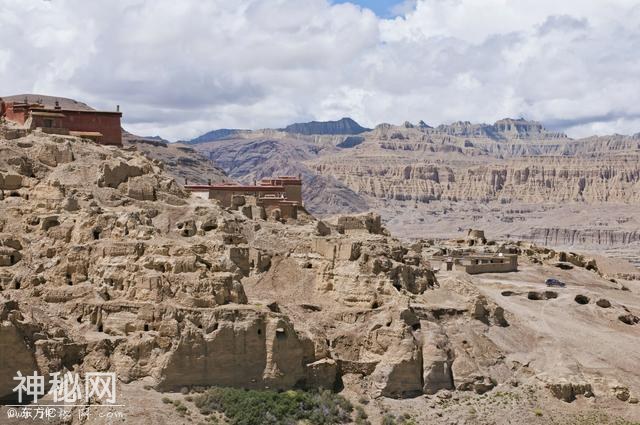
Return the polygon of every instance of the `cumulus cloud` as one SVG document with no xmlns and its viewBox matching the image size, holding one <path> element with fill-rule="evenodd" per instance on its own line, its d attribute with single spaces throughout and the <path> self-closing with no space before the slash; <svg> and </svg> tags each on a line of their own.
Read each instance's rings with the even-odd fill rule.
<svg viewBox="0 0 640 425">
<path fill-rule="evenodd" d="M 490 122 L 506 116 L 533 118 L 577 137 L 593 133 L 631 133 L 640 131 L 640 82 L 640 7 L 635 0 L 562 0 L 513 1 L 493 0 L 409 0 L 397 3 L 395 19 L 383 19 L 364 7 L 348 3 L 333 4 L 326 0 L 219 0 L 143 1 L 26 0 L 4 4 L 0 16 L 0 94 L 33 92 L 76 98 L 100 108 L 112 109 L 119 103 L 125 113 L 125 128 L 142 135 L 158 134 L 171 139 L 188 138 L 218 127 L 262 128 L 283 126 L 294 121 L 352 116 L 364 125 L 422 119 L 432 124 L 463 120 Z"/>
</svg>

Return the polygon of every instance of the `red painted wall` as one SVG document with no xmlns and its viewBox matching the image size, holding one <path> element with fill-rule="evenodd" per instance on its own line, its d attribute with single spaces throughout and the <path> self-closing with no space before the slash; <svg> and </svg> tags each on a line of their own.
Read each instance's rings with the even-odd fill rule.
<svg viewBox="0 0 640 425">
<path fill-rule="evenodd" d="M 6 119 L 12 121 L 22 124 L 26 121 L 27 109 L 26 107 L 18 107 L 14 109 L 14 102 L 6 102 L 5 107 L 6 107 L 5 114 Z"/>
<path fill-rule="evenodd" d="M 61 119 L 60 128 L 65 128 L 70 131 L 93 132 L 100 132 L 103 136 L 100 142 L 101 144 L 122 146 L 121 118 L 122 114 L 118 112 L 90 111 L 80 111 L 60 109 L 54 109 L 39 107 L 35 105 L 20 105 L 14 109 L 14 102 L 6 102 L 6 108 L 5 115 L 6 119 L 20 124 L 24 124 L 29 115 L 29 110 L 44 112 L 62 113 L 65 117 Z M 36 126 L 42 126 L 40 119 L 36 119 Z M 56 127 L 58 127 L 56 118 Z"/>
<path fill-rule="evenodd" d="M 64 113 L 62 126 L 71 131 L 101 132 L 103 136 L 101 144 L 122 146 L 122 136 L 120 120 L 121 120 L 121 113 L 93 111 L 73 111 L 63 110 L 58 112 Z"/>
</svg>

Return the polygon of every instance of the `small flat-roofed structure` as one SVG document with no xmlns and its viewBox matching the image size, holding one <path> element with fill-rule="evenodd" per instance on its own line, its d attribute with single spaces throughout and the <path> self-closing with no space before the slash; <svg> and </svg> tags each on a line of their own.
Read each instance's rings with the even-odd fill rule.
<svg viewBox="0 0 640 425">
<path fill-rule="evenodd" d="M 455 257 L 435 258 L 433 259 L 440 259 L 443 263 L 443 269 L 448 271 L 455 270 L 460 270 L 470 274 L 492 273 L 513 272 L 518 271 L 518 256 L 515 254 L 475 254 Z"/>
<path fill-rule="evenodd" d="M 514 254 L 498 254 L 496 255 L 474 255 L 463 258 L 460 262 L 460 266 L 463 267 L 464 271 L 469 274 L 492 273 L 509 272 L 513 272 L 517 271 L 517 260 L 518 256 Z"/>
</svg>

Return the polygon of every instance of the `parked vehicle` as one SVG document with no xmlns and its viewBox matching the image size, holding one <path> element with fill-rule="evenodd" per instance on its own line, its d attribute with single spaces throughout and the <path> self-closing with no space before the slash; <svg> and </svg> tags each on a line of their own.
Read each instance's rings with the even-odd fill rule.
<svg viewBox="0 0 640 425">
<path fill-rule="evenodd" d="M 546 278 L 545 284 L 550 287 L 565 287 L 566 285 L 565 283 L 557 279 L 553 278 L 548 278 L 547 280 Z"/>
</svg>

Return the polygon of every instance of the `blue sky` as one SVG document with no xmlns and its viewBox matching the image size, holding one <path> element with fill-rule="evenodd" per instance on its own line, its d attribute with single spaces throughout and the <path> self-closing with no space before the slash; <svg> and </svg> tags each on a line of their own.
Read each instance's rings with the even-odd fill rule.
<svg viewBox="0 0 640 425">
<path fill-rule="evenodd" d="M 377 16 L 385 18 L 393 16 L 397 14 L 397 11 L 394 11 L 394 8 L 406 2 L 402 0 L 335 0 L 334 3 L 351 3 L 356 4 L 369 9 L 376 13 Z"/>
</svg>

